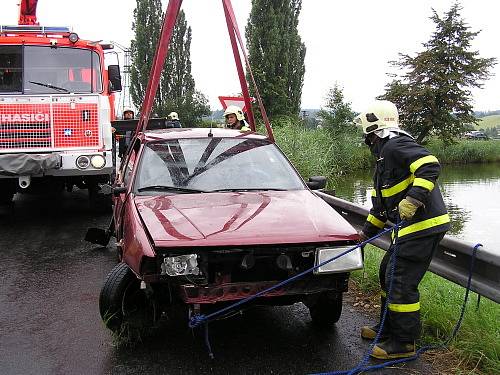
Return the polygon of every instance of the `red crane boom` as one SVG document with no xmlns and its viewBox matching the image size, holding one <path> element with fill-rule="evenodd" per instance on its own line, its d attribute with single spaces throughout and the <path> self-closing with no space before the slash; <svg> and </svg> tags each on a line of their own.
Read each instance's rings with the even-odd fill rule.
<svg viewBox="0 0 500 375">
<path fill-rule="evenodd" d="M 255 82 L 245 50 L 243 42 L 232 7 L 231 0 L 222 0 L 222 4 L 234 57 L 242 92 L 247 110 L 248 119 L 251 130 L 255 132 L 255 121 L 252 109 L 248 86 L 241 57 L 242 54 L 248 72 L 250 80 L 254 87 L 257 100 L 267 133 L 268 138 L 274 142 L 274 136 L 261 98 Z M 140 131 L 146 129 L 153 105 L 155 96 L 159 85 L 161 73 L 168 53 L 168 48 L 175 24 L 182 2 L 182 0 L 169 0 L 165 14 L 159 40 L 157 46 L 155 55 L 151 69 L 147 88 L 141 110 L 141 114 L 137 128 L 136 134 Z"/>
<path fill-rule="evenodd" d="M 36 13 L 36 9 L 38 0 L 21 0 L 20 6 L 20 10 L 18 24 L 21 25 L 38 25 Z"/>
</svg>

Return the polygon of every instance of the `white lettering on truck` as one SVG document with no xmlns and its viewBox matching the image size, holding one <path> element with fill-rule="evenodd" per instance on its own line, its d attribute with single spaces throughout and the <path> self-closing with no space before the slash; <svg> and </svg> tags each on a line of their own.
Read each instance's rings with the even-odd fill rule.
<svg viewBox="0 0 500 375">
<path fill-rule="evenodd" d="M 0 114 L 0 123 L 8 123 L 31 122 L 50 122 L 50 115 L 47 113 L 36 113 L 26 114 L 28 113 L 22 114 L 7 114 L 3 113 L 5 114 Z"/>
</svg>

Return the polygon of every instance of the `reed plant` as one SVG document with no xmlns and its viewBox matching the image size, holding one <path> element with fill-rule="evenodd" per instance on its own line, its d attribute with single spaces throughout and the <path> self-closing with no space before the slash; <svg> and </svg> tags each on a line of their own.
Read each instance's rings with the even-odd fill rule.
<svg viewBox="0 0 500 375">
<path fill-rule="evenodd" d="M 426 146 L 432 154 L 438 158 L 442 164 L 462 164 L 475 163 L 500 162 L 500 140 L 461 140 L 456 143 L 445 146 L 440 140 L 431 140 Z"/>
<path fill-rule="evenodd" d="M 273 130 L 276 142 L 304 178 L 316 175 L 326 176 L 331 182 L 355 170 L 365 168 L 372 165 L 371 157 L 368 149 L 362 142 L 361 136 L 357 134 L 339 133 L 334 133 L 328 129 L 308 129 L 298 120 L 291 118 L 282 118 L 273 123 Z"/>
</svg>

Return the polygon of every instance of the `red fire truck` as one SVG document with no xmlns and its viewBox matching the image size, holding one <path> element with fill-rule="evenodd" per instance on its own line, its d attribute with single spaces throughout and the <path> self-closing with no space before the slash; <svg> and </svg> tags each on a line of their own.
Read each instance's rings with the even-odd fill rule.
<svg viewBox="0 0 500 375">
<path fill-rule="evenodd" d="M 52 191 L 65 188 L 70 191 L 74 186 L 88 190 L 92 204 L 103 201 L 99 192 L 103 183 L 108 183 L 113 172 L 112 132 L 111 121 L 115 119 L 114 106 L 114 92 L 121 90 L 119 65 L 110 65 L 106 68 L 104 61 L 104 50 L 113 46 L 80 39 L 78 35 L 65 27 L 46 27 L 38 25 L 36 18 L 36 0 L 22 0 L 20 7 L 19 25 L 13 26 L 0 26 L 0 203 L 10 203 L 16 192 L 39 191 Z"/>
</svg>

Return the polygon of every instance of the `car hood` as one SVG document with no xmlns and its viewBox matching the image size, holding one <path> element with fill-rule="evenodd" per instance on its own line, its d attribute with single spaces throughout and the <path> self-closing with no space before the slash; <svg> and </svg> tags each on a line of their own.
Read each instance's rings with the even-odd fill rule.
<svg viewBox="0 0 500 375">
<path fill-rule="evenodd" d="M 239 246 L 246 245 L 326 242 L 357 239 L 357 232 L 347 221 L 325 202 L 308 190 L 292 191 L 231 192 L 150 196 L 135 196 L 134 201 L 146 228 L 155 246 L 162 247 L 207 246 Z"/>
</svg>

